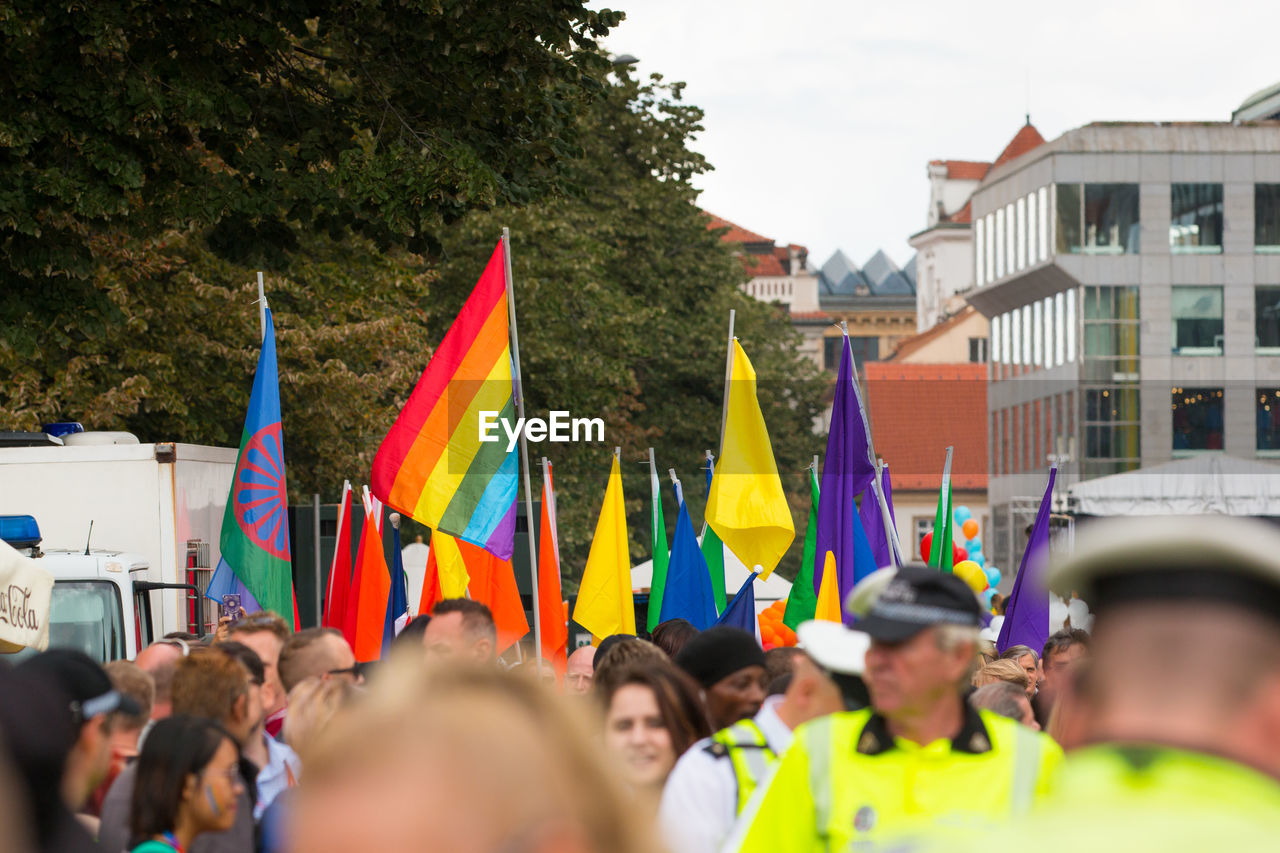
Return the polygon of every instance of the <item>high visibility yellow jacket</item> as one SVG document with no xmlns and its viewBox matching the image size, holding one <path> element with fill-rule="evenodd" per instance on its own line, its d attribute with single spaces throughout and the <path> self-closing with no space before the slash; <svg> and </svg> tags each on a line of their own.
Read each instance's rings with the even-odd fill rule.
<svg viewBox="0 0 1280 853">
<path fill-rule="evenodd" d="M 1194 752 L 1153 745 L 1111 744 L 1072 751 L 1055 777 L 1052 792 L 1025 818 L 1001 833 L 1004 838 L 1033 838 L 1036 853 L 1109 853 L 1113 851 L 1160 851 L 1164 853 L 1280 850 L 1280 780 L 1226 759 Z M 973 851 L 990 851 L 990 843 L 971 845 Z"/>
<path fill-rule="evenodd" d="M 746 853 L 813 853 L 944 837 L 957 838 L 986 831 L 1027 808 L 1046 788 L 1047 779 L 1062 760 L 1062 751 L 1050 738 L 990 712 L 973 710 L 967 705 L 963 727 L 951 741 L 939 740 L 923 746 L 890 735 L 885 720 L 867 709 L 822 717 L 798 728 L 791 748 L 782 757 L 768 787 L 741 819 L 745 828 L 725 848 Z"/>
</svg>

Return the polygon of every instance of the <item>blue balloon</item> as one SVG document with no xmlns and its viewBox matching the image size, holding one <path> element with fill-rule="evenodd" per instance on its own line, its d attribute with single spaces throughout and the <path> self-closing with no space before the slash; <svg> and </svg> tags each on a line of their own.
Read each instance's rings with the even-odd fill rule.
<svg viewBox="0 0 1280 853">
<path fill-rule="evenodd" d="M 961 525 L 972 517 L 972 513 L 968 507 L 963 505 L 956 508 L 954 515 L 957 523 Z"/>
<path fill-rule="evenodd" d="M 995 588 L 989 588 L 983 592 L 983 593 L 987 606 L 990 607 L 992 603 L 993 597 L 996 592 Z"/>
<path fill-rule="evenodd" d="M 983 550 L 983 544 L 980 537 L 976 537 L 966 542 L 966 548 L 970 555 Z"/>
<path fill-rule="evenodd" d="M 994 567 L 985 568 L 984 571 L 990 587 L 995 588 L 1001 582 L 1002 574 L 999 569 L 993 566 Z"/>
<path fill-rule="evenodd" d="M 976 563 L 981 567 L 985 567 L 985 556 L 980 552 L 975 553 L 971 552 L 968 555 L 968 559 Z"/>
</svg>

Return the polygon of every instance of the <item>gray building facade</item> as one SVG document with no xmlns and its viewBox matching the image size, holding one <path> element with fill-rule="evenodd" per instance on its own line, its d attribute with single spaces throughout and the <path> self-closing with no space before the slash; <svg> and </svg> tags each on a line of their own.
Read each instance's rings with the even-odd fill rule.
<svg viewBox="0 0 1280 853">
<path fill-rule="evenodd" d="M 976 288 L 967 299 L 991 321 L 988 421 L 990 447 L 989 498 L 993 514 L 987 552 L 1003 567 L 1015 567 L 1052 458 L 1058 458 L 1060 486 L 1212 451 L 1246 459 L 1280 456 L 1280 121 L 1243 123 L 1099 123 L 1076 129 L 990 171 L 973 195 Z"/>
</svg>

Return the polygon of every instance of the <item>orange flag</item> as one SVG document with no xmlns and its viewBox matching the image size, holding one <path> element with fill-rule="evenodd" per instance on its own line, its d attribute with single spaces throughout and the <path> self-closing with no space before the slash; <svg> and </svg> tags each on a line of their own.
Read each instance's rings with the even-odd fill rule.
<svg viewBox="0 0 1280 853">
<path fill-rule="evenodd" d="M 538 565 L 538 596 L 542 654 L 551 662 L 559 681 L 563 680 L 567 666 L 567 650 L 568 634 L 561 594 L 561 585 L 556 512 L 551 463 L 544 459 L 543 464 L 544 481 L 542 494 Z"/>
<path fill-rule="evenodd" d="M 357 661 L 366 662 L 380 659 L 387 605 L 390 592 L 390 575 L 387 567 L 379 526 L 383 506 L 376 498 L 368 497 L 366 501 L 366 512 L 353 588 L 354 600 L 348 610 L 348 624 L 354 623 L 354 635 L 353 650 Z"/>
<path fill-rule="evenodd" d="M 512 561 L 499 559 L 487 550 L 459 539 L 457 543 L 464 560 L 470 580 L 468 590 L 471 598 L 488 606 L 492 612 L 498 634 L 497 650 L 499 654 L 521 639 L 530 629 L 516 583 Z"/>
</svg>

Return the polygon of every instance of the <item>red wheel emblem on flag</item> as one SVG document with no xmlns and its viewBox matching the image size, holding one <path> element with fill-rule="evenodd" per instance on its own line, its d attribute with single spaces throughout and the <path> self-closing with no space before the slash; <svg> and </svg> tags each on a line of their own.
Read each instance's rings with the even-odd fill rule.
<svg viewBox="0 0 1280 853">
<path fill-rule="evenodd" d="M 290 561 L 290 552 L 286 511 L 287 503 L 282 441 L 282 424 L 277 422 L 261 429 L 249 439 L 238 462 L 234 477 L 232 494 L 233 512 L 241 529 L 251 542 L 274 557 Z"/>
</svg>

